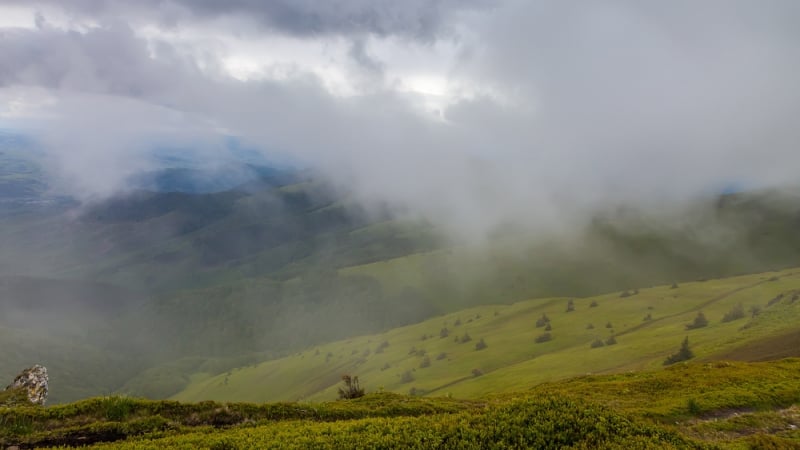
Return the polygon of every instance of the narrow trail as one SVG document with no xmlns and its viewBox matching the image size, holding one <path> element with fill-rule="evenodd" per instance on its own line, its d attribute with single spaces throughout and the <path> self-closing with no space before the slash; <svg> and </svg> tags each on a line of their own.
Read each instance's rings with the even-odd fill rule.
<svg viewBox="0 0 800 450">
<path fill-rule="evenodd" d="M 616 334 L 616 336 L 620 336 L 631 333 L 652 325 L 661 321 L 685 314 L 688 312 L 699 311 L 715 303 L 740 292 L 754 288 L 763 284 L 773 282 L 768 279 L 737 288 L 714 297 L 702 303 L 691 309 L 662 317 L 634 326 Z M 793 277 L 797 275 L 797 273 L 784 274 L 783 277 Z"/>
</svg>

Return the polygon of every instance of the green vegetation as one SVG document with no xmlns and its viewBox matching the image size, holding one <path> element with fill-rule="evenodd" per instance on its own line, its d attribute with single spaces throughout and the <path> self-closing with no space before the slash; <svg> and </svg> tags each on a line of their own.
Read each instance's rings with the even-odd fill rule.
<svg viewBox="0 0 800 450">
<path fill-rule="evenodd" d="M 722 317 L 722 322 L 728 322 L 744 318 L 745 316 L 744 308 L 741 303 L 736 305 Z M 752 306 L 753 312 L 753 316 L 757 315 L 760 308 L 756 305 Z"/>
<path fill-rule="evenodd" d="M 0 406 L 8 406 L 29 405 L 30 403 L 27 393 L 24 389 L 20 388 L 10 389 L 0 391 Z"/>
<path fill-rule="evenodd" d="M 686 330 L 691 330 L 706 327 L 709 322 L 701 310 L 691 323 L 686 325 Z"/>
<path fill-rule="evenodd" d="M 694 354 L 691 350 L 689 346 L 689 340 L 687 336 L 682 342 L 680 349 L 676 352 L 666 358 L 663 365 L 669 365 L 688 360 L 693 358 Z"/>
<path fill-rule="evenodd" d="M 340 399 L 352 399 L 362 397 L 365 395 L 365 389 L 360 386 L 359 380 L 357 376 L 343 375 L 342 379 L 344 386 L 339 388 L 338 393 Z"/>
<path fill-rule="evenodd" d="M 230 373 L 193 379 L 185 389 L 173 397 L 178 400 L 195 401 L 210 399 L 232 401 L 328 400 L 335 398 L 341 373 L 357 373 L 366 386 L 379 386 L 389 391 L 406 393 L 412 385 L 427 396 L 451 394 L 466 397 L 526 389 L 538 383 L 589 373 L 605 373 L 659 368 L 668 356 L 676 352 L 682 340 L 688 335 L 696 359 L 710 360 L 753 345 L 767 338 L 784 336 L 800 329 L 800 301 L 791 302 L 791 294 L 784 295 L 783 300 L 768 307 L 767 303 L 781 293 L 792 293 L 800 287 L 800 273 L 794 269 L 775 273 L 749 275 L 725 279 L 683 283 L 677 290 L 668 285 L 639 289 L 638 295 L 620 299 L 616 293 L 586 298 L 574 298 L 575 311 L 565 312 L 563 298 L 529 300 L 508 305 L 490 305 L 471 308 L 378 334 L 361 336 L 308 348 L 296 354 L 234 369 Z M 740 302 L 745 308 L 761 304 L 762 312 L 755 317 L 724 323 L 720 319 Z M 779 357 L 800 356 L 800 346 L 790 339 L 778 339 L 769 345 Z M 454 323 L 461 319 L 457 343 L 454 338 L 420 340 L 421 335 L 431 336 Z M 696 317 L 701 309 L 710 321 L 707 327 L 686 331 L 684 326 Z M 533 325 L 544 316 L 554 324 L 548 340 L 539 337 L 546 331 Z M 597 321 L 614 323 L 614 329 L 590 328 L 585 324 Z M 653 307 L 653 320 L 644 322 L 640 319 Z M 476 352 L 475 345 L 482 338 L 488 347 Z M 750 360 L 759 358 L 752 352 L 740 357 Z M 419 367 L 427 354 L 430 366 Z M 465 345 L 461 341 L 468 335 L 473 340 Z M 602 306 L 587 308 L 594 300 Z M 473 369 L 479 369 L 481 376 L 473 377 Z M 604 346 L 591 345 L 599 339 Z M 364 356 L 366 349 L 375 350 Z"/>
<path fill-rule="evenodd" d="M 762 363 L 712 362 L 674 365 L 666 369 L 610 375 L 591 375 L 538 385 L 529 390 L 488 396 L 468 401 L 445 397 L 421 398 L 381 392 L 350 400 L 321 403 L 276 403 L 268 404 L 203 402 L 194 404 L 113 397 L 98 398 L 60 406 L 0 408 L 0 444 L 43 447 L 94 444 L 99 448 L 129 449 L 307 448 L 493 448 L 500 445 L 509 448 L 762 448 L 768 444 L 775 448 L 794 448 L 800 445 L 800 358 Z"/>
<path fill-rule="evenodd" d="M 683 307 L 685 287 L 695 280 L 784 268 L 796 263 L 800 240 L 796 227 L 796 198 L 790 191 L 737 194 L 702 202 L 659 223 L 675 225 L 655 226 L 645 213 L 631 211 L 600 214 L 585 227 L 556 238 L 509 231 L 493 236 L 480 246 L 452 245 L 426 223 L 392 218 L 389 214 L 366 215 L 349 199 L 336 198 L 320 183 L 309 181 L 274 189 L 198 194 L 137 192 L 64 215 L 64 208 L 0 216 L 0 283 L 9 288 L 0 304 L 0 379 L 9 379 L 36 354 L 36 361 L 48 366 L 54 381 L 53 402 L 118 392 L 164 399 L 200 382 L 223 376 L 234 368 L 306 352 L 310 348 L 363 335 L 375 335 L 442 315 L 451 319 L 419 332 L 432 349 L 430 336 L 481 336 L 493 345 L 485 353 L 501 351 L 506 343 L 472 328 L 504 318 L 492 304 L 508 305 L 532 298 L 560 298 L 558 307 L 539 310 L 553 321 L 550 341 L 535 346 L 535 355 L 576 345 L 587 349 L 595 338 L 607 339 L 607 334 L 585 332 L 579 343 L 572 329 L 574 319 L 596 324 L 613 323 L 613 334 L 621 341 L 619 334 L 633 325 L 617 301 L 624 291 L 639 320 L 650 312 L 640 309 L 645 300 L 655 305 L 651 331 L 673 320 L 661 305 L 677 294 Z M 773 303 L 739 299 L 745 309 L 783 307 L 798 293 L 788 290 L 773 293 Z M 303 398 L 332 383 L 326 367 L 312 388 L 291 391 L 291 398 Z M 332 347 L 321 357 L 332 369 L 343 363 L 349 371 L 356 360 L 342 359 Z M 661 299 L 646 295 L 652 285 L 681 282 Z M 461 366 L 461 357 L 444 346 L 462 378 L 480 363 Z M 725 313 L 702 308 L 715 329 Z M 524 336 L 526 351 L 540 333 Z M 6 275 L 29 273 L 27 283 Z M 569 325 L 562 315 L 574 301 Z M 369 361 L 364 346 L 354 355 Z M 586 309 L 597 311 L 599 318 L 589 318 Z M 499 365 L 524 359 L 518 354 Z M 477 311 L 449 316 L 474 306 Z M 20 324 L 20 307 L 29 321 Z M 497 368 L 494 364 L 482 371 L 488 375 Z M 747 326 L 745 318 L 731 323 Z M 538 316 L 528 317 L 531 328 Z"/>
</svg>

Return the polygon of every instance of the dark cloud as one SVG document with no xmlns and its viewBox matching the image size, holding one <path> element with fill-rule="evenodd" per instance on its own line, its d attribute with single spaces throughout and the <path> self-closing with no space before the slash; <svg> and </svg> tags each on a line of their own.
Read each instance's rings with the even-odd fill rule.
<svg viewBox="0 0 800 450">
<path fill-rule="evenodd" d="M 134 37 L 132 30 L 124 25 L 105 28 L 97 28 L 88 33 L 68 32 L 43 25 L 36 30 L 16 29 L 3 31 L 0 37 L 0 85 L 33 85 L 62 90 L 114 94 L 129 97 L 154 96 L 170 88 L 169 81 L 172 72 L 188 68 L 172 55 L 162 55 L 158 58 L 151 58 L 146 47 Z"/>
<path fill-rule="evenodd" d="M 745 2 L 548 2 L 510 1 L 490 11 L 465 16 L 459 25 L 474 36 L 461 42 L 460 57 L 450 73 L 457 80 L 477 87 L 476 91 L 442 107 L 441 121 L 420 113 L 411 96 L 386 85 L 352 97 L 331 95 L 317 76 L 300 71 L 283 80 L 238 81 L 226 76 L 210 58 L 202 68 L 167 41 L 147 41 L 122 24 L 77 33 L 45 27 L 38 30 L 4 31 L 0 40 L 0 86 L 44 86 L 63 98 L 55 108 L 62 117 L 51 140 L 75 179 L 93 180 L 93 174 L 80 172 L 98 159 L 106 169 L 93 190 L 102 192 L 111 182 L 115 171 L 132 167 L 137 139 L 166 123 L 191 135 L 221 129 L 268 149 L 285 151 L 309 163 L 368 203 L 389 203 L 451 226 L 467 235 L 479 235 L 510 220 L 532 226 L 561 226 L 611 202 L 629 201 L 650 204 L 708 193 L 732 183 L 759 186 L 795 181 L 799 165 L 800 73 L 800 14 L 795 2 L 769 2 L 769 7 Z M 348 55 L 365 69 L 391 71 L 391 61 L 371 58 L 364 40 L 355 40 Z M 198 3 L 197 10 L 209 15 L 219 6 Z M 341 15 L 367 3 L 343 3 Z M 107 9 L 122 7 L 123 3 L 93 2 Z M 395 13 L 375 7 L 389 17 Z M 302 1 L 295 8 L 311 7 Z"/>
<path fill-rule="evenodd" d="M 360 67 L 374 74 L 382 74 L 384 69 L 384 64 L 377 60 L 369 54 L 366 47 L 366 43 L 364 39 L 355 39 L 351 44 L 348 54 Z"/>
<path fill-rule="evenodd" d="M 163 25 L 172 26 L 189 21 L 234 17 L 250 19 L 262 27 L 296 36 L 345 35 L 372 34 L 382 36 L 394 35 L 426 40 L 434 39 L 446 26 L 451 15 L 459 11 L 485 6 L 489 3 L 485 0 L 355 0 L 333 1 L 297 0 L 143 0 L 137 1 L 115 0 L 71 0 L 67 2 L 52 0 L 7 0 L 13 4 L 58 6 L 65 8 L 72 14 L 86 17 L 103 18 L 119 18 L 155 20 Z"/>
</svg>

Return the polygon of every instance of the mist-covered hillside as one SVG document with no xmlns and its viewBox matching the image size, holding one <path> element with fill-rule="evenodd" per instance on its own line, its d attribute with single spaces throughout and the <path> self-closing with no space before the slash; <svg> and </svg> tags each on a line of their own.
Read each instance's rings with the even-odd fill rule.
<svg viewBox="0 0 800 450">
<path fill-rule="evenodd" d="M 666 211 L 626 207 L 599 212 L 589 224 L 545 235 L 514 227 L 478 243 L 456 239 L 429 222 L 386 211 L 366 210 L 346 194 L 304 174 L 306 180 L 292 184 L 250 183 L 244 188 L 209 193 L 130 191 L 97 202 L 32 208 L 0 220 L 3 327 L 7 329 L 5 344 L 15 346 L 21 334 L 34 333 L 38 338 L 7 372 L 40 354 L 56 376 L 71 385 L 53 398 L 60 401 L 120 389 L 126 382 L 133 393 L 165 398 L 183 388 L 194 372 L 215 373 L 337 339 L 386 330 L 475 305 L 505 303 L 547 296 L 585 296 L 662 284 L 772 270 L 797 265 L 799 201 L 794 190 L 746 192 L 715 197 Z M 79 354 L 103 366 L 115 358 L 125 358 L 124 371 L 101 374 L 102 382 L 81 376 L 95 365 L 50 357 L 51 342 L 70 343 L 59 354 Z"/>
</svg>

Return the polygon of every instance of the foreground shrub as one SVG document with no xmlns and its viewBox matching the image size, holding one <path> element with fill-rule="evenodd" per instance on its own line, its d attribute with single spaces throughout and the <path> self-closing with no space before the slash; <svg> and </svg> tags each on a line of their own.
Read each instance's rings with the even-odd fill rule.
<svg viewBox="0 0 800 450">
<path fill-rule="evenodd" d="M 360 387 L 359 382 L 358 376 L 342 375 L 343 387 L 338 388 L 338 393 L 339 399 L 349 399 L 358 398 L 364 396 L 365 392 L 364 388 Z"/>
</svg>

